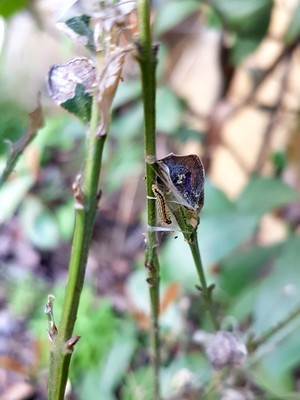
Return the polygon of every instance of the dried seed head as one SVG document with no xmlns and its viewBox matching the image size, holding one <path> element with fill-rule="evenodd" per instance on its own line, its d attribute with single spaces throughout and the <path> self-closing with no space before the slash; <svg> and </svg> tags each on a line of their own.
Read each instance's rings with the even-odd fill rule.
<svg viewBox="0 0 300 400">
<path fill-rule="evenodd" d="M 213 368 L 217 370 L 221 369 L 226 366 L 233 365 L 241 365 L 244 361 L 247 354 L 247 350 L 245 344 L 233 333 L 225 331 L 219 331 L 214 335 L 209 344 L 207 348 L 207 354 Z"/>
<path fill-rule="evenodd" d="M 174 392 L 179 393 L 186 391 L 184 390 L 192 391 L 193 387 L 195 390 L 195 388 L 199 389 L 200 387 L 200 383 L 196 375 L 188 369 L 187 368 L 183 368 L 179 370 L 178 370 L 173 377 L 171 382 L 171 386 L 174 391 Z"/>
</svg>

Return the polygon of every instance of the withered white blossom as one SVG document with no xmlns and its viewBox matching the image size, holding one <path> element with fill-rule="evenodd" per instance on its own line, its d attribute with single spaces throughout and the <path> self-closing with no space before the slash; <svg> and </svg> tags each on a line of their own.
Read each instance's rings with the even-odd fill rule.
<svg viewBox="0 0 300 400">
<path fill-rule="evenodd" d="M 96 77 L 95 66 L 92 60 L 85 58 L 75 58 L 64 64 L 53 65 L 50 70 L 48 76 L 48 81 L 49 93 L 51 97 L 57 104 L 61 104 L 75 97 L 76 86 L 80 84 L 83 86 L 86 93 L 91 93 L 95 84 Z"/>
<path fill-rule="evenodd" d="M 226 366 L 242 365 L 245 360 L 247 353 L 247 349 L 244 343 L 238 338 L 236 334 L 226 331 L 218 331 L 211 339 L 207 347 L 207 354 L 211 364 L 214 369 L 217 370 L 221 369 Z"/>
</svg>

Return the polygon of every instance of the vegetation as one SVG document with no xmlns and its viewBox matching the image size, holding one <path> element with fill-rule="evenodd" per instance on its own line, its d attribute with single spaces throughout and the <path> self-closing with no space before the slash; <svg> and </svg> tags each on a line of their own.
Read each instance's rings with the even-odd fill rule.
<svg viewBox="0 0 300 400">
<path fill-rule="evenodd" d="M 187 1 L 173 0 L 158 2 L 152 10 L 147 0 L 132 2 L 101 1 L 98 9 L 67 9 L 57 25 L 67 37 L 55 43 L 65 58 L 49 62 L 48 95 L 44 89 L 38 106 L 24 118 L 32 101 L 14 88 L 21 77 L 11 71 L 9 53 L 16 21 L 22 26 L 23 17 L 43 31 L 48 29 L 40 9 L 32 1 L 2 2 L 0 11 L 6 21 L 6 35 L 1 57 L 0 80 L 2 84 L 0 127 L 0 261 L 2 310 L 0 316 L 0 342 L 6 350 L 1 360 L 6 378 L 0 389 L 6 397 L 15 389 L 20 398 L 39 398 L 62 399 L 65 395 L 80 399 L 208 399 L 298 399 L 299 373 L 298 333 L 300 318 L 298 259 L 299 255 L 299 140 L 300 130 L 299 89 L 296 78 L 299 67 L 300 5 L 285 9 L 286 19 L 280 31 L 275 28 L 281 5 L 269 0 L 252 0 L 244 4 L 236 0 Z M 27 67 L 33 76 L 38 65 L 31 63 Z M 277 46 L 275 55 L 267 46 Z M 44 304 L 49 334 L 42 308 Z M 25 80 L 22 91 L 28 90 Z"/>
</svg>

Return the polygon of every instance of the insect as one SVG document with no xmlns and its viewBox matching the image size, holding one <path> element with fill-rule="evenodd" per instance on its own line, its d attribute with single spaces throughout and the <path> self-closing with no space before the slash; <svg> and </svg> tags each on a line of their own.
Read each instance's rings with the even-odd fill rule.
<svg viewBox="0 0 300 400">
<path fill-rule="evenodd" d="M 158 208 L 158 212 L 161 220 L 165 223 L 169 225 L 173 222 L 172 221 L 170 217 L 170 215 L 167 209 L 166 202 L 163 192 L 158 188 L 157 184 L 152 184 L 152 190 L 157 200 Z"/>
<path fill-rule="evenodd" d="M 199 214 L 203 206 L 204 200 L 204 185 L 205 175 L 202 163 L 198 156 L 195 155 L 179 156 L 172 153 L 162 159 L 157 160 L 158 170 L 158 176 L 164 185 L 168 188 L 172 198 L 167 198 L 168 203 L 177 203 L 198 214 Z"/>
</svg>

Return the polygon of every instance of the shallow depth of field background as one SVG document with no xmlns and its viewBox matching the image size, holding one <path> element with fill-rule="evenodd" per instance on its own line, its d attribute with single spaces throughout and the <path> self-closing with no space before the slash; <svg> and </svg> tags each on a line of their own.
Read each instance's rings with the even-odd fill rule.
<svg viewBox="0 0 300 400">
<path fill-rule="evenodd" d="M 300 6 L 296 0 L 211 1 L 213 9 L 205 1 L 155 0 L 153 6 L 154 36 L 159 45 L 157 76 L 157 156 L 161 158 L 171 152 L 178 154 L 199 154 L 205 163 L 207 177 L 204 207 L 199 230 L 202 257 L 210 282 L 216 282 L 215 296 L 223 321 L 223 328 L 234 327 L 245 340 L 252 331 L 257 336 L 285 317 L 300 303 L 300 239 L 299 235 L 300 213 L 299 195 L 300 179 L 300 48 Z M 39 95 L 45 117 L 45 125 L 28 148 L 8 181 L 0 191 L 0 400 L 45 399 L 49 343 L 47 335 L 47 322 L 43 312 L 48 292 L 56 295 L 55 312 L 57 321 L 66 277 L 73 226 L 72 182 L 83 166 L 85 137 L 85 127 L 74 117 L 53 104 L 47 93 L 46 77 L 50 66 L 78 56 L 87 56 L 86 50 L 59 31 L 55 23 L 68 8 L 70 2 L 38 0 L 0 4 L 0 12 L 7 14 L 0 21 L 0 170 L 4 168 L 9 146 L 6 141 L 15 141 L 26 132 L 27 114 L 36 107 Z M 72 360 L 70 398 L 95 400 L 126 399 L 151 400 L 151 371 L 149 365 L 149 315 L 148 292 L 143 264 L 145 221 L 145 206 L 143 152 L 143 115 L 138 65 L 133 58 L 128 58 L 114 104 L 101 181 L 102 196 L 88 263 L 86 281 L 74 334 L 82 336 Z M 213 372 L 207 361 L 200 333 L 211 328 L 196 290 L 197 276 L 188 249 L 178 231 L 170 234 L 159 233 L 161 268 L 162 393 L 165 399 L 199 399 L 201 388 L 211 381 Z M 223 386 L 214 383 L 211 399 L 297 399 L 300 394 L 299 317 L 257 351 Z"/>
</svg>

